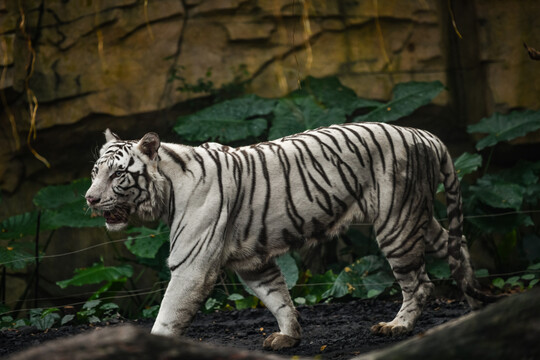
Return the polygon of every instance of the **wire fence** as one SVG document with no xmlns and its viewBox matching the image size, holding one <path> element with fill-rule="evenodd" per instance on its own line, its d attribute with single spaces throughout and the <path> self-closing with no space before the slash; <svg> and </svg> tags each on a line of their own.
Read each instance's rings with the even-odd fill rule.
<svg viewBox="0 0 540 360">
<path fill-rule="evenodd" d="M 111 240 L 76 250 L 58 254 L 44 255 L 39 256 L 39 261 L 40 260 L 55 258 L 77 254 L 93 249 L 111 244 L 124 242 L 130 239 L 140 239 L 152 237 L 168 233 L 168 231 L 161 231 L 149 235 L 141 236 L 131 236 L 121 239 Z M 491 218 L 519 214 L 527 214 L 540 213 L 540 210 L 528 210 L 524 211 L 514 211 L 495 214 L 465 216 L 464 219 L 475 219 L 493 217 Z M 38 257 L 32 256 L 21 258 L 16 260 L 0 263 L 0 267 L 6 265 L 20 261 L 33 261 L 35 262 Z M 351 226 L 367 226 L 372 225 L 369 223 L 351 223 Z M 441 218 L 436 221 L 444 221 L 448 218 Z"/>
<path fill-rule="evenodd" d="M 40 257 L 31 256 L 11 261 L 0 263 L 0 267 L 21 261 L 32 261 L 57 258 L 82 253 L 93 249 L 112 244 L 124 242 L 131 239 L 141 239 L 153 237 L 168 233 L 168 231 L 161 231 L 149 235 L 139 236 L 131 236 L 115 240 L 111 240 L 76 250 L 58 254 L 41 255 Z M 129 290 L 122 290 L 116 291 L 114 296 L 100 298 L 100 300 L 115 300 L 137 296 L 150 295 L 163 292 L 163 288 L 169 281 L 160 281 L 155 283 L 152 287 L 148 288 Z M 468 216 L 463 218 L 467 219 L 497 217 L 518 214 L 527 214 L 540 213 L 540 210 L 528 210 L 526 211 L 512 211 L 503 213 Z M 492 278 L 517 276 L 525 274 L 540 273 L 540 270 L 534 270 L 528 269 L 524 270 L 478 276 L 480 278 Z M 23 302 L 33 302 L 31 301 L 50 302 L 65 299 L 66 295 L 59 297 L 42 297 L 29 299 L 17 300 L 5 303 L 3 305 L 12 305 Z M 297 284 L 293 287 L 305 287 L 330 286 L 334 284 L 333 282 L 322 282 L 318 283 L 309 283 Z M 8 311 L 0 313 L 0 317 L 16 313 L 40 309 L 39 307 L 33 307 Z M 222 282 L 217 282 L 217 285 L 242 287 L 244 285 L 239 282 Z M 92 295 L 96 292 L 93 291 L 70 294 L 69 297 L 80 297 Z M 452 278 L 436 278 L 431 281 L 440 283 L 445 282 L 453 282 Z M 87 302 L 85 300 L 62 305 L 62 307 L 83 305 Z M 392 286 L 396 281 L 380 283 L 378 285 Z M 367 223 L 354 223 L 350 225 L 363 226 L 372 225 Z M 362 283 L 349 285 L 355 287 L 367 287 Z M 444 221 L 448 219 L 442 218 L 437 221 Z"/>
</svg>

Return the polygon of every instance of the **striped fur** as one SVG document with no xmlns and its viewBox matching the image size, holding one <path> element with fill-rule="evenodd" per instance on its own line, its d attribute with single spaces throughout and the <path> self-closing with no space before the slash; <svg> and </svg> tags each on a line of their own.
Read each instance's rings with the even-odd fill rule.
<svg viewBox="0 0 540 360">
<path fill-rule="evenodd" d="M 410 332 L 434 286 L 425 272 L 424 253 L 448 259 L 454 278 L 474 306 L 491 299 L 479 292 L 471 267 L 466 242 L 462 235 L 461 192 L 450 154 L 440 140 L 428 132 L 378 123 L 355 123 L 322 128 L 255 145 L 237 148 L 210 143 L 195 147 L 160 142 L 157 134 L 149 133 L 139 141 L 122 141 L 107 130 L 105 144 L 92 172 L 93 182 L 87 194 L 89 206 L 104 212 L 110 230 L 119 230 L 127 225 L 127 214 L 136 214 L 147 219 L 163 219 L 170 227 L 170 256 L 168 260 L 171 278 L 152 332 L 167 335 L 182 333 L 212 289 L 222 267 L 234 269 L 276 317 L 280 330 L 265 340 L 264 347 L 275 349 L 297 345 L 302 337 L 296 313 L 282 276 L 273 259 L 286 252 L 314 242 L 324 241 L 344 231 L 352 221 L 373 223 L 379 245 L 389 262 L 403 293 L 403 306 L 392 321 L 375 325 L 371 331 L 383 334 L 398 334 Z M 442 181 L 446 189 L 450 230 L 444 230 L 433 217 L 433 201 L 437 185 Z"/>
</svg>

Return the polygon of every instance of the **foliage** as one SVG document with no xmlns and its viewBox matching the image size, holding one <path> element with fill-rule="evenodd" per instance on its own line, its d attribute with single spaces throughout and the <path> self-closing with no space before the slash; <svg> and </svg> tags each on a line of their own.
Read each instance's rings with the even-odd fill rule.
<svg viewBox="0 0 540 360">
<path fill-rule="evenodd" d="M 179 118 L 174 130 L 187 141 L 221 141 L 227 143 L 270 140 L 322 126 L 353 121 L 370 121 L 389 122 L 410 114 L 436 97 L 444 88 L 440 82 L 396 84 L 391 101 L 381 102 L 358 98 L 352 89 L 345 87 L 336 77 L 304 79 L 299 89 L 279 99 L 266 99 L 251 95 L 229 98 L 243 93 L 246 73 L 241 71 L 230 83 L 217 88 L 211 78 L 211 70 L 195 84 L 188 84 L 181 72 L 185 69 L 179 69 L 171 75 L 171 80 L 180 82 L 179 91 L 210 95 L 214 104 L 202 110 Z M 464 153 L 453 161 L 462 184 L 467 236 L 470 240 L 481 238 L 490 239 L 495 233 L 499 239 L 495 246 L 500 266 L 508 252 L 522 252 L 530 266 L 522 275 L 494 279 L 492 285 L 501 291 L 520 291 L 539 284 L 540 238 L 530 229 L 534 224 L 526 210 L 537 206 L 540 195 L 540 163 L 520 162 L 512 168 L 496 172 L 488 171 L 494 146 L 502 141 L 508 141 L 540 127 L 540 111 L 513 111 L 509 115 L 496 114 L 468 127 L 469 133 L 487 133 L 478 143 L 477 150 L 492 149 L 486 162 L 480 153 Z M 169 246 L 167 225 L 158 224 L 156 228 L 138 227 L 129 229 L 125 247 L 135 257 L 130 259 L 120 258 L 119 266 L 105 266 L 102 260 L 88 268 L 75 270 L 73 277 L 56 283 L 61 287 L 100 284 L 98 289 L 76 314 L 61 316 L 58 309 L 36 309 L 27 320 L 15 320 L 9 316 L 1 317 L 0 327 L 30 324 L 44 328 L 73 321 L 96 322 L 118 315 L 118 305 L 103 301 L 130 281 L 135 281 L 132 267 L 126 262 L 133 261 L 157 273 L 160 280 L 169 280 L 169 271 L 166 264 Z M 345 236 L 350 243 L 345 250 L 357 249 L 357 260 L 351 264 L 338 263 L 322 274 L 311 274 L 297 254 L 280 256 L 276 261 L 284 276 L 294 302 L 299 305 L 311 304 L 345 298 L 368 298 L 396 292 L 394 280 L 386 260 L 371 246 L 366 246 L 366 237 L 352 230 Z M 66 185 L 44 187 L 33 199 L 37 210 L 7 218 L 0 225 L 0 239 L 8 244 L 0 249 L 0 264 L 19 271 L 35 261 L 31 245 L 25 238 L 45 230 L 53 230 L 63 227 L 85 227 L 104 226 L 102 217 L 95 217 L 87 210 L 83 196 L 90 184 L 89 179 L 81 179 Z M 202 307 L 203 311 L 252 308 L 262 304 L 234 273 L 226 270 L 211 296 Z M 432 278 L 449 280 L 450 272 L 446 261 L 428 259 L 427 270 Z M 142 317 L 156 317 L 159 308 L 152 297 L 137 301 Z"/>
<path fill-rule="evenodd" d="M 102 300 L 98 300 L 94 299 L 88 301 L 83 305 L 81 310 L 77 312 L 76 318 L 79 322 L 84 323 L 96 323 L 109 320 L 115 318 L 119 316 L 118 313 L 119 307 L 117 304 L 110 302 L 103 302 Z"/>
<path fill-rule="evenodd" d="M 103 260 L 98 263 L 94 263 L 91 267 L 87 268 L 75 269 L 75 274 L 72 278 L 57 282 L 55 283 L 63 289 L 69 286 L 80 286 L 96 284 L 105 282 L 88 300 L 95 300 L 101 298 L 105 298 L 112 297 L 116 291 L 126 283 L 127 279 L 132 277 L 133 271 L 131 265 L 125 264 L 108 267 L 104 265 Z"/>
<path fill-rule="evenodd" d="M 323 126 L 327 126 L 338 123 L 343 123 L 346 119 L 344 110 L 340 108 L 324 108 L 317 104 L 314 97 L 309 96 L 299 96 L 291 98 L 280 99 L 277 104 L 274 110 L 274 118 L 269 133 L 269 140 L 280 138 L 288 135 Z"/>
<path fill-rule="evenodd" d="M 529 266 L 528 267 L 524 274 L 512 276 L 506 279 L 499 277 L 492 280 L 492 285 L 496 288 L 503 292 L 523 291 L 525 289 L 531 289 L 540 282 L 540 262 Z"/>
<path fill-rule="evenodd" d="M 159 250 L 164 244 L 168 244 L 169 240 L 169 232 L 167 226 L 161 222 L 156 229 L 146 228 L 148 227 L 131 228 L 128 232 L 129 236 L 125 243 L 126 248 L 132 253 L 138 257 L 145 258 L 155 258 Z"/>
<path fill-rule="evenodd" d="M 445 88 L 439 81 L 425 83 L 419 82 L 402 83 L 395 86 L 393 99 L 387 103 L 358 98 L 353 90 L 342 85 L 336 77 L 318 79 L 310 77 L 303 81 L 303 87 L 280 99 L 263 99 L 251 95 L 213 105 L 190 115 L 179 117 L 174 130 L 186 140 L 199 142 L 210 141 L 232 142 L 261 137 L 268 128 L 268 139 L 271 140 L 318 127 L 347 122 L 350 118 L 354 121 L 373 121 L 390 122 L 410 114 L 419 107 L 428 103 Z M 355 115 L 356 111 L 370 110 L 366 115 Z"/>
<path fill-rule="evenodd" d="M 431 102 L 444 88 L 441 82 L 435 81 L 433 82 L 410 82 L 397 84 L 393 90 L 394 95 L 391 101 L 385 104 L 380 105 L 372 111 L 367 114 L 355 118 L 355 121 L 386 122 L 390 122 L 411 114 L 418 108 Z"/>
<path fill-rule="evenodd" d="M 46 330 L 56 326 L 62 326 L 74 321 L 78 323 L 96 323 L 109 320 L 118 317 L 119 305 L 110 302 L 104 303 L 100 300 L 92 300 L 85 303 L 80 310 L 74 314 L 69 314 L 61 315 L 61 310 L 55 307 L 44 309 L 40 308 L 30 309 L 28 318 L 15 320 L 10 316 L 2 316 L 0 320 L 0 330 L 11 329 L 15 329 L 24 326 L 33 326 L 40 330 Z"/>
<path fill-rule="evenodd" d="M 374 255 L 369 255 L 359 259 L 343 269 L 334 282 L 331 288 L 322 295 L 322 299 L 331 297 L 338 298 L 348 295 L 358 298 L 372 298 L 382 293 L 387 288 L 391 287 L 394 283 L 394 279 L 389 270 L 388 264 L 384 258 Z"/>
<path fill-rule="evenodd" d="M 0 247 L 0 264 L 1 264 L 12 270 L 21 270 L 25 269 L 28 265 L 35 262 L 34 258 L 30 251 L 29 246 L 31 244 L 20 242 L 12 242 L 11 244 L 5 247 Z"/>
<path fill-rule="evenodd" d="M 94 263 L 91 267 L 87 268 L 76 269 L 75 274 L 72 278 L 56 282 L 61 288 L 65 288 L 68 286 L 79 286 L 100 283 L 104 281 L 108 282 L 121 281 L 133 275 L 133 270 L 131 266 L 126 264 L 112 267 L 106 267 L 102 262 Z"/>
<path fill-rule="evenodd" d="M 468 126 L 467 131 L 470 133 L 487 133 L 488 135 L 480 140 L 475 147 L 479 150 L 493 146 L 502 141 L 508 141 L 527 134 L 540 128 L 540 111 L 526 110 L 524 111 L 514 111 L 506 115 L 498 113 L 493 114 L 492 117 L 484 118 L 476 124 Z"/>
<path fill-rule="evenodd" d="M 219 139 L 224 142 L 230 142 L 259 136 L 266 130 L 267 122 L 264 116 L 268 115 L 272 110 L 275 104 L 274 100 L 264 99 L 254 95 L 249 95 L 236 99 L 228 100 L 202 110 L 196 113 L 190 115 L 179 117 L 177 125 L 173 128 L 176 132 L 187 140 L 191 141 L 208 140 L 215 140 Z"/>
</svg>

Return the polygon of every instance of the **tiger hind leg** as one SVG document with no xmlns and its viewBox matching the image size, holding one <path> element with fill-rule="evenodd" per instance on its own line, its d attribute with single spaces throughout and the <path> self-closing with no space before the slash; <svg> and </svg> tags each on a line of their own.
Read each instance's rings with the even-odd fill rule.
<svg viewBox="0 0 540 360">
<path fill-rule="evenodd" d="M 422 311 L 425 304 L 432 292 L 434 287 L 427 274 L 425 269 L 424 256 L 424 243 L 423 239 L 424 233 L 423 229 L 418 231 L 413 236 L 409 236 L 407 240 L 402 242 L 396 239 L 385 246 L 384 242 L 379 242 L 381 249 L 385 255 L 392 269 L 394 275 L 401 288 L 403 299 L 401 307 L 399 311 L 393 320 L 389 322 L 381 322 L 371 327 L 372 333 L 382 335 L 395 336 L 409 333 L 413 328 Z"/>
<path fill-rule="evenodd" d="M 252 289 L 255 294 L 265 305 L 269 309 L 276 319 L 278 323 L 280 331 L 272 334 L 264 340 L 263 346 L 265 349 L 278 350 L 296 346 L 301 342 L 302 331 L 297 319 L 298 314 L 293 304 L 281 271 L 273 260 L 262 269 L 237 271 L 238 274 L 246 284 Z"/>
<path fill-rule="evenodd" d="M 465 236 L 462 236 L 460 243 L 461 261 L 460 265 L 462 269 L 461 278 L 455 279 L 459 286 L 464 292 L 465 298 L 472 309 L 482 308 L 483 302 L 470 296 L 466 292 L 466 288 L 472 288 L 479 289 L 479 285 L 474 273 Z M 437 220 L 433 218 L 426 231 L 426 255 L 430 255 L 442 259 L 448 259 L 448 239 L 449 235 L 447 230 L 442 227 Z"/>
</svg>

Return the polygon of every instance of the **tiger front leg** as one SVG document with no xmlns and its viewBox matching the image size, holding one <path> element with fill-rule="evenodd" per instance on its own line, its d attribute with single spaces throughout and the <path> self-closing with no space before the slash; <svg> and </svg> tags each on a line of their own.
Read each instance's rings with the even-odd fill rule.
<svg viewBox="0 0 540 360">
<path fill-rule="evenodd" d="M 261 269 L 237 271 L 237 273 L 271 312 L 277 320 L 280 331 L 274 333 L 267 337 L 263 343 L 264 349 L 279 350 L 296 346 L 301 342 L 302 331 L 297 319 L 298 314 L 293 304 L 284 279 L 279 268 L 273 260 Z"/>
<path fill-rule="evenodd" d="M 152 334 L 168 336 L 177 336 L 183 334 L 202 304 L 213 288 L 218 274 L 214 271 L 204 273 L 193 271 L 182 271 L 178 270 L 173 272 L 163 299 L 160 308 L 158 315 L 151 331 Z"/>
</svg>

